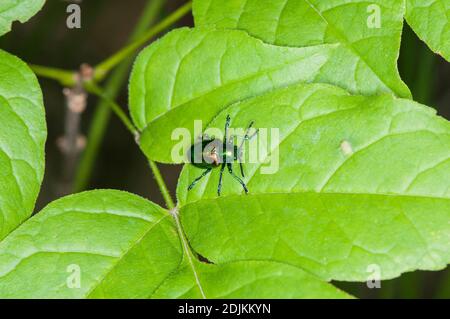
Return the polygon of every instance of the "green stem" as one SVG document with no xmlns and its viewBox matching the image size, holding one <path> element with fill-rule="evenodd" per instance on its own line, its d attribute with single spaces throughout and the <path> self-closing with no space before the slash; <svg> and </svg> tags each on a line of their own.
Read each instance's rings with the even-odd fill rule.
<svg viewBox="0 0 450 319">
<path fill-rule="evenodd" d="M 450 297 L 450 268 L 446 268 L 448 269 L 444 272 L 443 276 L 439 282 L 438 290 L 436 294 L 435 298 L 444 299 L 449 299 Z"/>
<path fill-rule="evenodd" d="M 134 53 L 138 49 L 156 35 L 175 23 L 187 14 L 192 9 L 192 2 L 189 1 L 162 21 L 127 46 L 123 48 L 101 63 L 94 68 L 95 74 L 94 80 L 99 82 L 104 79 L 111 70 L 112 69 Z M 76 72 L 62 69 L 38 65 L 28 64 L 31 68 L 38 76 L 56 80 L 62 85 L 70 88 L 76 84 L 76 80 L 75 76 Z M 149 4 L 153 5 L 155 4 L 151 3 Z"/>
<path fill-rule="evenodd" d="M 126 114 L 119 105 L 106 95 L 104 91 L 94 82 L 90 81 L 91 82 L 84 82 L 84 87 L 88 92 L 93 94 L 104 100 L 108 104 L 112 110 L 118 117 L 131 133 L 135 136 L 137 141 L 139 137 L 139 132 L 133 124 Z"/>
<path fill-rule="evenodd" d="M 433 82 L 434 78 L 435 55 L 426 47 L 421 48 L 421 52 L 419 60 L 418 71 L 413 89 L 413 93 L 415 100 L 421 103 L 430 105 L 433 92 L 434 84 Z"/>
<path fill-rule="evenodd" d="M 107 75 L 109 71 L 122 61 L 131 55 L 139 48 L 147 42 L 156 35 L 167 28 L 172 25 L 184 16 L 191 10 L 192 6 L 192 2 L 190 1 L 184 5 L 170 15 L 154 27 L 149 30 L 138 39 L 132 43 L 120 50 L 116 53 L 95 67 L 95 80 L 100 81 Z"/>
<path fill-rule="evenodd" d="M 94 82 L 87 82 L 83 84 L 87 91 L 98 96 L 106 101 L 119 118 L 134 136 L 137 141 L 139 140 L 139 133 L 131 121 L 123 111 L 118 104 L 113 101 L 108 97 L 105 94 Z M 167 209 L 173 209 L 175 206 L 165 182 L 156 163 L 150 160 L 149 164 L 162 195 L 166 203 Z"/>
<path fill-rule="evenodd" d="M 66 87 L 73 87 L 76 83 L 76 72 L 57 68 L 43 66 L 31 64 L 29 64 L 30 67 L 36 75 L 58 81 L 62 85 Z"/>
<path fill-rule="evenodd" d="M 171 197 L 166 184 L 164 180 L 156 163 L 150 160 L 149 159 L 149 164 L 162 195 L 165 201 L 167 208 L 171 210 L 175 208 L 174 202 Z"/>
<path fill-rule="evenodd" d="M 106 101 L 101 99 L 95 107 L 93 117 L 89 128 L 86 148 L 83 153 L 80 160 L 75 177 L 74 184 L 74 188 L 76 192 L 80 192 L 86 189 L 89 183 L 94 165 L 98 155 L 100 146 L 105 134 L 111 114 L 111 109 Z M 137 23 L 129 39 L 129 43 L 134 41 L 144 34 L 147 29 L 153 24 L 159 15 L 166 0 L 155 0 L 149 1 Z M 104 92 L 112 101 L 116 99 L 127 78 L 130 67 L 133 61 L 132 57 L 129 57 L 120 64 L 109 77 L 105 86 Z"/>
</svg>

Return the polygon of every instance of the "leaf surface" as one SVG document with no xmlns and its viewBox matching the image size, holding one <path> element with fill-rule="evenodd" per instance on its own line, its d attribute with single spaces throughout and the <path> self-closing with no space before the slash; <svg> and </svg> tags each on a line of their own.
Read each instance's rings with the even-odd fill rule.
<svg viewBox="0 0 450 319">
<path fill-rule="evenodd" d="M 352 96 L 340 89 L 318 84 L 293 86 L 236 104 L 225 110 L 209 126 L 222 128 L 227 114 L 231 115 L 231 128 L 245 128 L 251 120 L 261 132 L 258 139 L 259 162 L 245 164 L 246 179 L 250 194 L 245 196 L 240 185 L 225 171 L 221 198 L 217 198 L 219 168 L 213 171 L 188 192 L 188 185 L 203 171 L 190 165 L 186 165 L 179 180 L 178 191 L 183 226 L 191 244 L 196 251 L 215 263 L 252 259 L 270 259 L 300 266 L 326 279 L 357 281 L 367 280 L 367 269 L 372 264 L 380 265 L 382 278 L 393 278 L 404 272 L 418 269 L 435 270 L 444 268 L 450 259 L 450 125 L 431 109 L 413 102 L 386 95 L 374 97 Z M 273 143 L 261 134 L 265 128 L 279 128 L 279 139 Z M 275 167 L 278 159 L 279 166 L 270 174 L 266 174 L 269 167 Z"/>
<path fill-rule="evenodd" d="M 182 264 L 179 269 L 166 280 L 153 294 L 151 298 L 162 298 L 167 299 L 178 298 L 182 299 L 191 298 L 199 299 L 203 298 L 228 299 L 269 298 L 298 299 L 302 298 L 313 299 L 324 299 L 351 298 L 348 294 L 337 289 L 333 286 L 296 267 L 275 262 L 263 261 L 251 261 L 233 262 L 222 265 L 209 265 L 195 261 L 194 266 L 198 276 L 198 282 L 194 277 L 192 267 L 186 263 Z"/>
<path fill-rule="evenodd" d="M 183 160 L 174 160 L 171 153 L 172 147 L 179 143 L 172 134 L 176 128 L 185 128 L 192 134 L 185 146 L 194 140 L 194 120 L 202 120 L 205 127 L 222 108 L 236 102 L 281 87 L 296 83 L 313 80 L 336 45 L 324 45 L 305 48 L 292 48 L 271 46 L 249 36 L 243 31 L 231 30 L 191 29 L 183 28 L 171 33 L 142 51 L 135 63 L 130 82 L 130 106 L 132 118 L 139 129 L 144 129 L 141 141 L 141 147 L 148 157 L 159 162 L 175 163 Z"/>
<path fill-rule="evenodd" d="M 177 266 L 181 259 L 177 235 L 169 215 L 158 206 L 136 196 L 118 191 L 93 191 L 67 197 L 54 202 L 22 225 L 0 244 L 0 295 L 4 298 L 79 298 L 93 296 L 118 296 L 137 297 L 150 291 L 154 287 Z M 75 278 L 69 276 L 76 276 L 79 269 L 80 285 L 77 289 Z"/>
<path fill-rule="evenodd" d="M 34 15 L 41 9 L 45 2 L 45 0 L 2 0 L 0 3 L 0 36 L 10 31 L 11 29 L 11 24 L 15 21 L 19 21 L 23 23 L 30 19 Z"/>
<path fill-rule="evenodd" d="M 24 62 L 10 54 L 0 50 L 0 240 L 27 218 L 31 215 L 37 197 L 44 173 L 44 151 L 46 136 L 46 128 L 42 94 L 36 77 Z"/>
<path fill-rule="evenodd" d="M 448 61 L 450 61 L 450 1 L 446 0 L 407 0 L 407 5 L 406 20 L 421 39 L 435 52 L 441 55 Z"/>
<path fill-rule="evenodd" d="M 221 266 L 202 264 L 188 252 L 186 244 L 180 240 L 176 223 L 170 214 L 158 206 L 140 197 L 123 192 L 108 190 L 98 190 L 69 196 L 52 203 L 38 214 L 27 221 L 0 243 L 0 298 L 116 298 L 207 297 L 255 297 L 266 296 L 276 298 L 288 296 L 295 297 L 325 297 L 340 298 L 349 296 L 330 285 L 296 267 L 267 261 L 234 263 Z"/>
<path fill-rule="evenodd" d="M 409 90 L 400 78 L 397 66 L 405 8 L 403 1 L 382 0 L 366 1 L 331 0 L 324 1 L 319 0 L 195 0 L 193 9 L 196 26 L 211 26 L 221 28 L 231 28 L 244 30 L 268 43 L 284 46 L 294 46 L 298 47 L 328 43 L 338 43 L 342 45 L 335 51 L 317 76 L 315 81 L 337 85 L 353 93 L 368 95 L 386 92 L 393 93 L 401 97 L 411 97 Z"/>
</svg>

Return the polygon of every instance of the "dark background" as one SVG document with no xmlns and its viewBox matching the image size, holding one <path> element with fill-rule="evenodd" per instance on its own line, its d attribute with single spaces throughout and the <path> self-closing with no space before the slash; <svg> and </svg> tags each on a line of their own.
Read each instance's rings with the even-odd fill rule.
<svg viewBox="0 0 450 319">
<path fill-rule="evenodd" d="M 146 4 L 151 0 L 94 0 L 81 2 L 82 18 L 82 29 L 70 29 L 66 28 L 66 6 L 77 1 L 48 0 L 42 11 L 25 24 L 15 23 L 11 32 L 0 39 L 0 47 L 20 57 L 27 62 L 42 65 L 74 70 L 79 68 L 81 63 L 97 64 L 124 46 Z M 122 124 L 113 115 L 109 121 L 105 136 L 99 152 L 88 188 L 108 188 L 124 190 L 140 195 L 162 205 L 164 202 L 145 159 Z M 415 100 L 436 108 L 439 114 L 450 119 L 450 64 L 430 51 L 405 24 L 399 63 L 400 73 L 414 95 Z M 46 172 L 36 211 L 62 195 L 61 191 L 65 172 L 64 158 L 55 141 L 64 134 L 65 101 L 60 84 L 54 81 L 40 78 L 45 104 L 48 129 L 48 139 L 46 149 Z M 450 270 L 438 272 L 414 272 L 390 281 L 382 281 L 382 289 L 367 289 L 364 283 L 336 283 L 342 288 L 360 297 L 395 298 L 442 297 L 450 298 Z M 181 166 L 170 165 L 159 165 L 173 195 Z M 97 99 L 90 95 L 87 110 L 82 114 L 81 131 L 86 135 L 97 103 Z M 159 21 L 186 2 L 181 0 L 168 0 L 158 13 Z M 116 101 L 126 109 L 127 103 L 127 81 L 125 81 Z M 172 28 L 193 25 L 192 15 L 187 15 Z"/>
</svg>

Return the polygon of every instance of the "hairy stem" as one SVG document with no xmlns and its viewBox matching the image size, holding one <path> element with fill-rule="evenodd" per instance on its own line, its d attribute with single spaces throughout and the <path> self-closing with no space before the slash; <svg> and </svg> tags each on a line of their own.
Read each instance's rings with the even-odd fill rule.
<svg viewBox="0 0 450 319">
<path fill-rule="evenodd" d="M 165 182 L 156 163 L 150 160 L 149 159 L 149 164 L 152 171 L 154 175 L 156 181 L 159 187 L 161 193 L 165 201 L 167 208 L 171 210 L 175 208 L 174 202 L 171 197 L 169 191 Z"/>
<path fill-rule="evenodd" d="M 101 81 L 108 73 L 108 72 L 118 64 L 131 55 L 140 47 L 150 40 L 152 38 L 159 33 L 172 25 L 184 16 L 191 10 L 192 6 L 192 2 L 190 1 L 184 5 L 170 15 L 154 27 L 149 30 L 138 39 L 122 49 L 95 67 L 95 81 Z"/>
<path fill-rule="evenodd" d="M 104 137 L 111 114 L 111 109 L 106 101 L 101 99 L 95 107 L 93 117 L 89 128 L 86 148 L 83 153 L 76 172 L 74 184 L 74 188 L 75 192 L 80 192 L 86 189 L 91 177 L 94 164 L 98 156 L 100 146 Z M 131 35 L 128 43 L 131 43 L 143 35 L 148 28 L 154 23 L 159 15 L 166 0 L 154 0 L 148 2 Z M 131 56 L 122 62 L 114 71 L 108 79 L 103 93 L 112 100 L 116 99 L 127 78 L 130 67 L 133 61 Z"/>
</svg>

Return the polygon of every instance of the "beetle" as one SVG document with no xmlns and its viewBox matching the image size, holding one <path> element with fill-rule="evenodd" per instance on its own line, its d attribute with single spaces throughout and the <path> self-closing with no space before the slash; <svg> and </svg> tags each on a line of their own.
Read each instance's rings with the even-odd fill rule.
<svg viewBox="0 0 450 319">
<path fill-rule="evenodd" d="M 242 179 L 234 173 L 232 164 L 237 161 L 239 162 L 241 175 L 244 179 L 244 172 L 242 160 L 242 148 L 246 140 L 249 140 L 258 134 L 258 129 L 251 135 L 249 135 L 254 122 L 253 120 L 247 128 L 244 136 L 240 145 L 238 147 L 234 142 L 234 136 L 228 136 L 231 119 L 230 115 L 227 115 L 225 125 L 224 141 L 213 137 L 209 137 L 205 135 L 201 136 L 201 141 L 192 145 L 188 152 L 188 162 L 197 167 L 205 169 L 206 170 L 189 185 L 188 190 L 189 191 L 204 177 L 208 175 L 214 168 L 220 167 L 219 181 L 217 191 L 218 196 L 220 196 L 222 186 L 223 174 L 226 166 L 230 175 L 241 184 L 246 194 L 248 194 L 248 188 Z"/>
</svg>

